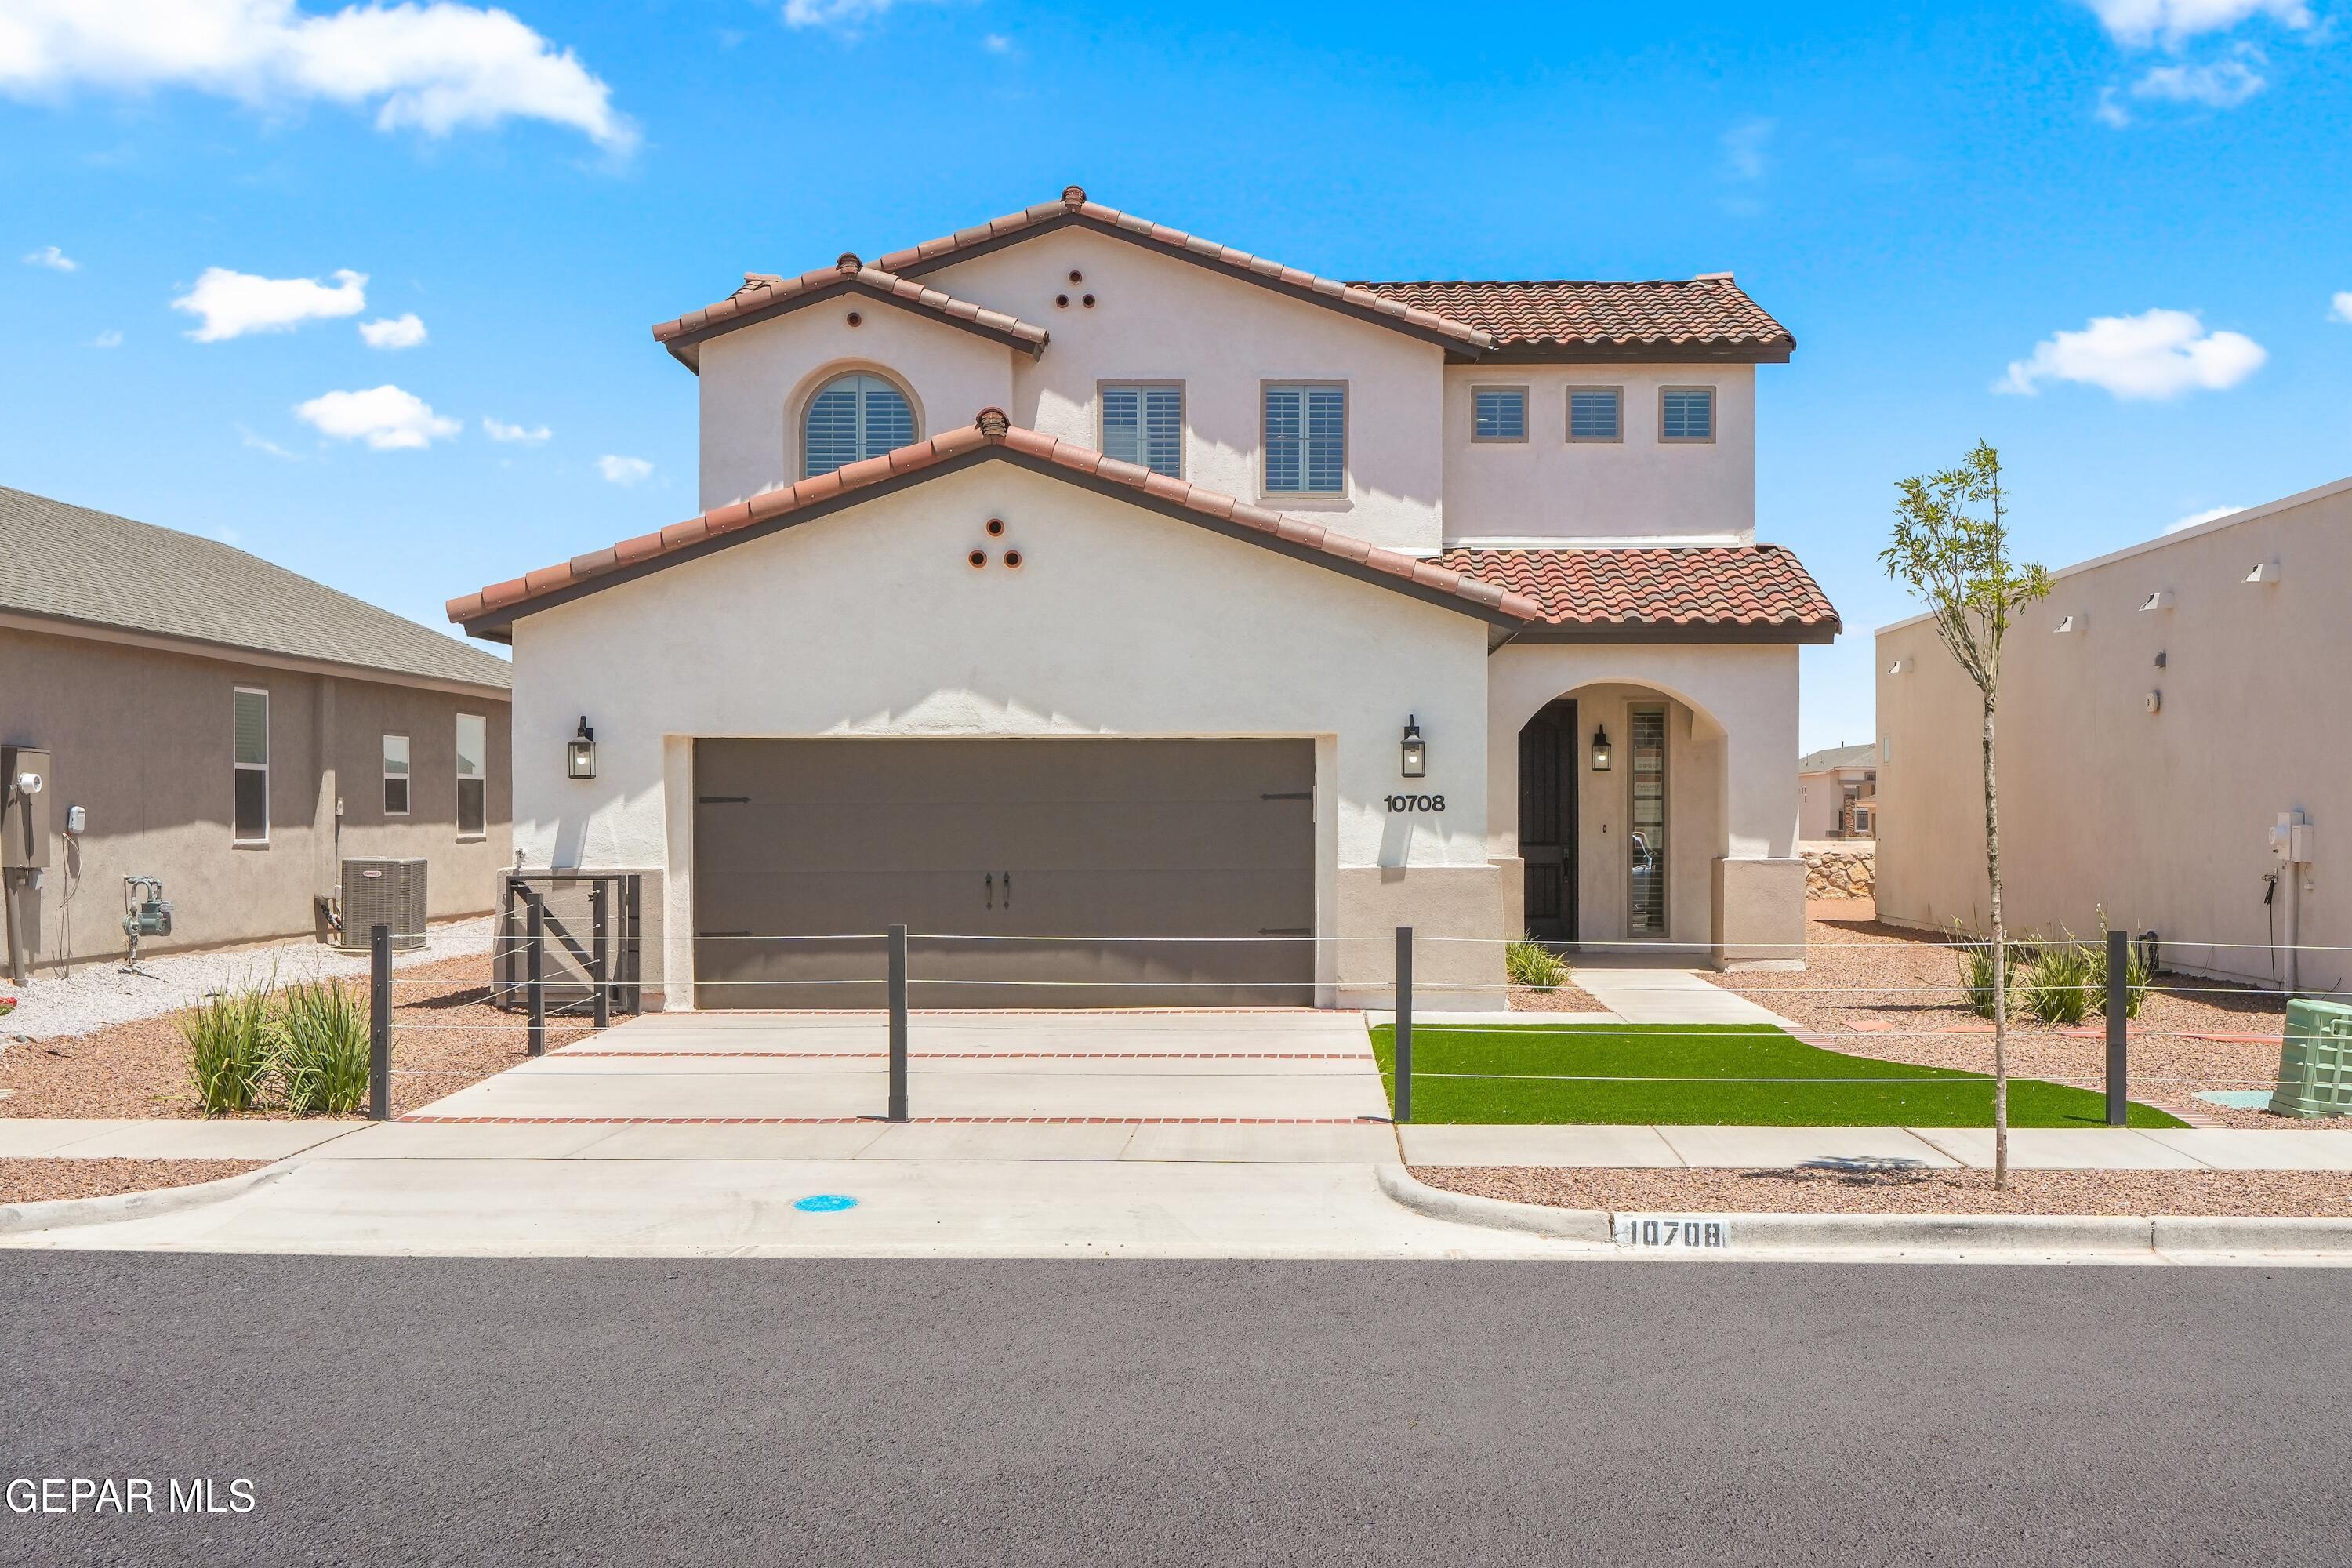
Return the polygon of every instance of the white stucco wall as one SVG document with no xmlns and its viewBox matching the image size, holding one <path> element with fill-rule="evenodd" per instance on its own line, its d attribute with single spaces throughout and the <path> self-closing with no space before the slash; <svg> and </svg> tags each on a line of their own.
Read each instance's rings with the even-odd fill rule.
<svg viewBox="0 0 2352 1568">
<path fill-rule="evenodd" d="M 1745 364 L 1621 365 L 1452 364 L 1444 367 L 1444 512 L 1448 540 L 1635 540 L 1646 536 L 1754 540 L 1755 368 Z M 1528 437 L 1524 443 L 1472 441 L 1473 388 L 1524 386 L 1528 396 Z M 1711 443 L 1659 441 L 1661 388 L 1714 387 L 1717 426 Z M 1611 386 L 1622 389 L 1622 441 L 1570 443 L 1566 436 L 1570 387 Z"/>
<path fill-rule="evenodd" d="M 1014 366 L 1013 421 L 1093 447 L 1101 445 L 1097 390 L 1102 381 L 1173 381 L 1185 387 L 1185 478 L 1215 489 L 1307 515 L 1379 544 L 1427 551 L 1439 547 L 1441 533 L 1443 349 L 1393 329 L 1088 231 L 1070 228 L 943 268 L 923 281 L 1045 327 L 1053 338 L 1042 358 Z M 1349 489 L 1341 499 L 1266 497 L 1261 484 L 1261 385 L 1267 381 L 1345 382 L 1349 392 Z"/>
</svg>

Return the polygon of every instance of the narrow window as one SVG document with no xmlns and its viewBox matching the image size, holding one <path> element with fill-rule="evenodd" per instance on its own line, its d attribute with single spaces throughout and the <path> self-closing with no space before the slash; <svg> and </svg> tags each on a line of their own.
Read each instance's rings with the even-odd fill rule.
<svg viewBox="0 0 2352 1568">
<path fill-rule="evenodd" d="M 1630 934 L 1638 937 L 1666 934 L 1667 817 L 1666 774 L 1667 751 L 1666 714 L 1663 707 L 1636 707 L 1629 711 L 1631 800 L 1629 846 L 1631 860 Z"/>
<path fill-rule="evenodd" d="M 880 456 L 915 442 L 915 425 L 910 404 L 900 389 L 880 376 L 854 373 L 829 381 L 810 401 L 803 421 L 803 478 L 820 476 L 856 461 Z"/>
<path fill-rule="evenodd" d="M 234 691 L 234 842 L 267 844 L 269 826 L 269 747 L 268 695 L 266 690 L 239 688 Z"/>
<path fill-rule="evenodd" d="M 1108 384 L 1103 386 L 1101 396 L 1101 451 L 1107 456 L 1143 466 L 1167 477 L 1182 477 L 1183 396 L 1181 384 Z"/>
<path fill-rule="evenodd" d="M 1575 442 L 1616 442 L 1622 440 L 1622 391 L 1615 387 L 1570 388 L 1569 392 L 1569 440 Z"/>
<path fill-rule="evenodd" d="M 383 737 L 383 795 L 384 814 L 389 816 L 408 816 L 411 810 L 410 740 L 406 735 L 386 733 Z"/>
<path fill-rule="evenodd" d="M 1712 388 L 1666 388 L 1662 390 L 1660 439 L 1668 442 L 1706 442 L 1714 440 L 1714 392 Z"/>
<path fill-rule="evenodd" d="M 1527 436 L 1527 390 L 1523 387 L 1477 387 L 1473 389 L 1474 409 L 1472 441 L 1483 443 L 1525 442 Z"/>
<path fill-rule="evenodd" d="M 1345 387 L 1311 384 L 1307 385 L 1268 385 L 1265 391 L 1264 489 L 1270 494 L 1344 494 L 1347 450 Z"/>
<path fill-rule="evenodd" d="M 484 716 L 460 713 L 456 716 L 457 790 L 457 830 L 459 837 L 479 837 L 486 834 L 486 800 L 487 721 Z"/>
</svg>

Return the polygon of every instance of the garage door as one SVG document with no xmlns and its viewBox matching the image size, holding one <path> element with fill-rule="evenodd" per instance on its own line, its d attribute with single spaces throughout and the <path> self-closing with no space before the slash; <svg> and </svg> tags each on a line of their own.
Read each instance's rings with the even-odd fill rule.
<svg viewBox="0 0 2352 1568">
<path fill-rule="evenodd" d="M 910 927 L 910 1002 L 919 1007 L 1311 1005 L 1314 921 L 1313 746 L 1311 741 L 1060 739 L 698 740 L 696 749 L 697 1005 L 709 1008 L 874 1007 L 885 1005 L 883 933 L 895 922 Z"/>
</svg>

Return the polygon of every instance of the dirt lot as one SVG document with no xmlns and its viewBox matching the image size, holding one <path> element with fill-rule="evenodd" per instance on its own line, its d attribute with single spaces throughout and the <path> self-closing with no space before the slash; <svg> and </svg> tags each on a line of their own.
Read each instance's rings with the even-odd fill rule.
<svg viewBox="0 0 2352 1568">
<path fill-rule="evenodd" d="M 220 1179 L 259 1168 L 263 1162 L 226 1160 L 142 1159 L 0 1158 L 0 1204 L 7 1205 L 106 1195 L 192 1184 Z"/>
<path fill-rule="evenodd" d="M 179 1014 L 171 1014 L 60 1039 L 8 1042 L 0 1052 L 0 1116 L 121 1118 L 201 1116 L 189 1079 Z M 525 1031 L 521 1015 L 503 1012 L 489 1005 L 489 958 L 468 956 L 399 971 L 395 977 L 393 1109 L 397 1115 L 456 1091 L 525 1058 Z M 588 1032 L 583 1024 L 551 1019 L 548 1035 L 551 1048 Z"/>
<path fill-rule="evenodd" d="M 1795 973 L 1737 973 L 1709 976 L 1714 982 L 1814 1031 L 1832 1048 L 1876 1058 L 1978 1071 L 1991 1070 L 1991 1026 L 1963 1006 L 1954 952 L 1924 933 L 1878 923 L 1866 903 L 1852 914 L 1829 915 L 1818 901 L 1809 907 L 1807 970 Z M 2132 1096 L 2203 1123 L 2246 1127 L 2352 1128 L 2352 1118 L 2300 1120 L 2221 1107 L 2190 1098 L 2198 1089 L 2268 1089 L 2275 1082 L 2284 1008 L 2281 997 L 2219 981 L 2166 972 L 2158 975 L 2139 1017 L 2131 1023 L 2129 1047 Z M 2095 1014 L 2074 1033 L 2012 1015 L 2009 1062 L 2013 1073 L 2097 1089 L 2105 1084 L 2104 1024 Z"/>
<path fill-rule="evenodd" d="M 1412 1174 L 1428 1184 L 1474 1195 L 1580 1209 L 1690 1213 L 1877 1213 L 2021 1215 L 2352 1216 L 2352 1173 L 2257 1172 L 2012 1171 L 2008 1190 L 1995 1192 L 1990 1171 L 1933 1171 L 1888 1177 L 1801 1170 L 1620 1170 L 1482 1167 L 1420 1167 Z"/>
</svg>

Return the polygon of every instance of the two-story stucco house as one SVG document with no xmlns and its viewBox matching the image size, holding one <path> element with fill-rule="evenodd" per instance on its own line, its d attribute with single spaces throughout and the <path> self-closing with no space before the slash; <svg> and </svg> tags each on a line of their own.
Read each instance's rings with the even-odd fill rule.
<svg viewBox="0 0 2352 1568">
<path fill-rule="evenodd" d="M 751 274 L 732 296 L 653 330 L 701 384 L 701 514 L 452 601 L 451 618 L 514 649 L 516 845 L 533 864 L 638 872 L 649 879 L 646 980 L 675 1007 L 872 1005 L 877 943 L 838 940 L 909 925 L 920 1005 L 1372 1002 L 1386 995 L 1395 926 L 1416 928 L 1423 1005 L 1496 1005 L 1506 939 L 1659 943 L 1734 964 L 1795 963 L 1804 930 L 1795 772 L 1799 645 L 1835 635 L 1835 612 L 1790 553 L 1753 540 L 1756 365 L 1787 361 L 1792 336 L 1723 274 L 1669 282 L 1335 282 L 1105 207 L 1074 187 L 1054 201 L 906 250 L 788 277 Z M 593 778 L 567 777 L 565 746 L 584 714 L 597 747 Z"/>
</svg>

